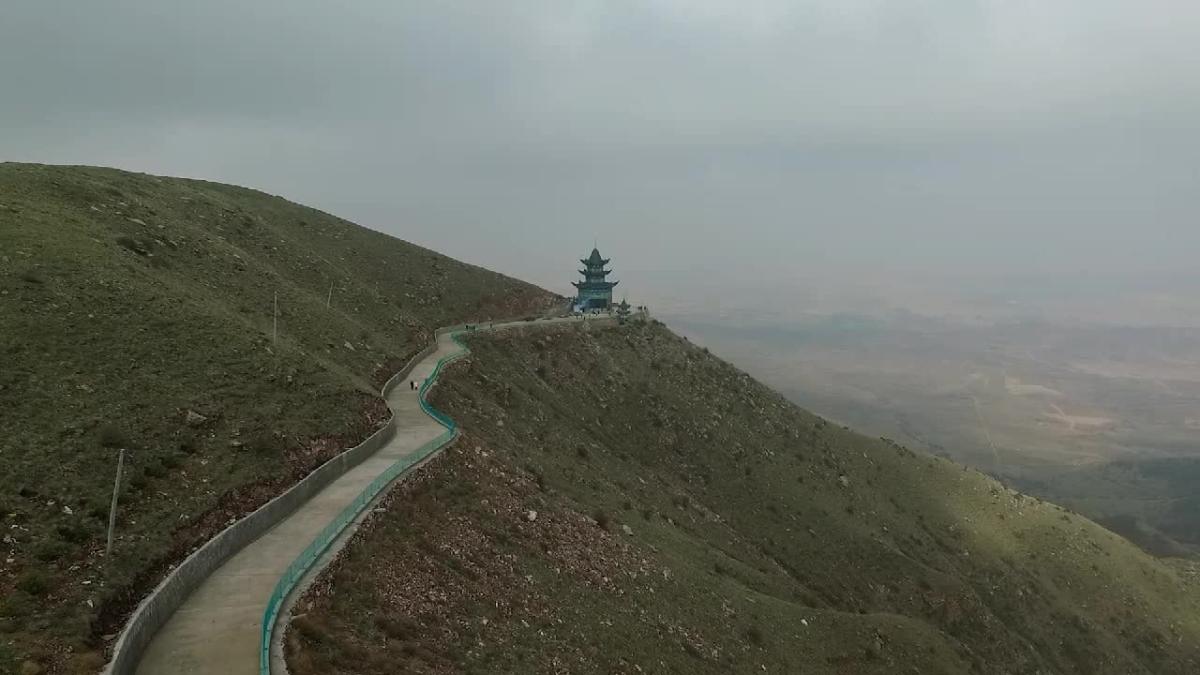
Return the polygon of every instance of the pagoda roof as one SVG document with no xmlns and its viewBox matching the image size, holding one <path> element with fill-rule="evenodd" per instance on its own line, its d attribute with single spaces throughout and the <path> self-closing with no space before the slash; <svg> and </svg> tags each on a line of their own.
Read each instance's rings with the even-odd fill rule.
<svg viewBox="0 0 1200 675">
<path fill-rule="evenodd" d="M 572 285 L 579 289 L 600 290 L 610 289 L 618 284 L 620 281 L 615 281 L 609 282 L 605 281 L 595 282 L 584 281 L 582 282 L 572 282 Z"/>
<path fill-rule="evenodd" d="M 597 248 L 594 247 L 589 257 L 585 259 L 581 259 L 581 262 L 585 265 L 594 267 L 607 265 L 611 260 L 602 258 Z"/>
</svg>

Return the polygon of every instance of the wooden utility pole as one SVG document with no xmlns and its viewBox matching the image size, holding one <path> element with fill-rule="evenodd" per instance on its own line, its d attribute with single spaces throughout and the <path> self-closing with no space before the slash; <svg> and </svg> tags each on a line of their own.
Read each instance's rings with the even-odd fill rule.
<svg viewBox="0 0 1200 675">
<path fill-rule="evenodd" d="M 115 525 L 117 506 L 123 468 L 123 463 L 125 450 L 121 449 L 119 453 L 115 484 L 111 502 L 108 526 L 107 540 L 105 552 L 105 558 L 110 554 L 113 544 Z"/>
<path fill-rule="evenodd" d="M 278 294 L 276 290 L 274 294 L 273 319 L 273 344 L 277 344 L 277 330 L 278 308 Z"/>
</svg>

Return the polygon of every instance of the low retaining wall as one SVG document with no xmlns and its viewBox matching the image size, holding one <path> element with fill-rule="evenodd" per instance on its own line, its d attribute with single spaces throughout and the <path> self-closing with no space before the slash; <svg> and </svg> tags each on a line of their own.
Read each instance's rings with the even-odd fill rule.
<svg viewBox="0 0 1200 675">
<path fill-rule="evenodd" d="M 395 416 L 391 415 L 387 423 L 358 445 L 327 461 L 299 482 L 258 509 L 222 531 L 186 558 L 139 605 L 130 618 L 115 645 L 111 660 L 104 670 L 105 675 L 132 675 L 151 640 L 192 592 L 213 572 L 239 551 L 292 513 L 301 505 L 349 470 L 380 449 L 395 434 Z M 437 349 L 436 336 L 433 342 L 411 358 L 405 366 L 384 384 L 381 393 L 385 400 L 393 388 L 405 378 L 418 363 Z"/>
<path fill-rule="evenodd" d="M 457 426 L 449 417 L 429 405 L 426 398 L 445 365 L 465 356 L 469 351 L 452 332 L 451 339 L 460 351 L 442 357 L 422 383 L 418 395 L 418 401 L 423 411 L 441 424 L 446 429 L 441 435 L 426 442 L 413 452 L 400 458 L 374 480 L 335 518 L 331 521 L 297 557 L 282 574 L 270 597 L 262 619 L 259 650 L 260 675 L 271 675 L 272 647 L 276 633 L 275 629 L 285 603 L 309 575 L 324 553 L 331 546 L 377 497 L 385 493 L 400 476 L 446 447 L 457 438 Z M 440 335 L 452 329 L 447 328 L 436 333 Z"/>
<path fill-rule="evenodd" d="M 294 512 L 297 508 L 332 482 L 381 448 L 395 432 L 395 419 L 393 414 L 386 424 L 357 446 L 340 454 L 319 467 L 291 488 L 219 533 L 180 563 L 139 605 L 129 619 L 113 649 L 113 655 L 103 671 L 105 675 L 132 675 L 152 639 L 196 588 L 231 557 Z M 437 349 L 437 339 L 440 335 L 464 330 L 466 323 L 436 329 L 433 342 L 411 358 L 404 368 L 390 378 L 380 391 L 385 400 L 392 389 L 408 376 L 414 366 Z M 439 422 L 444 417 L 430 412 Z M 521 323 L 513 325 L 538 325 Z M 427 406 L 422 397 L 422 407 Z"/>
</svg>

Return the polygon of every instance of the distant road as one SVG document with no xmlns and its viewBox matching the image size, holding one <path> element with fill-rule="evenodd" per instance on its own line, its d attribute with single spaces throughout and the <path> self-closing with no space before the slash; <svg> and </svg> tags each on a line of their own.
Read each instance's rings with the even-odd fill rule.
<svg viewBox="0 0 1200 675">
<path fill-rule="evenodd" d="M 977 419 L 984 434 L 991 452 L 993 461 L 993 471 L 998 474 L 1001 469 L 999 455 L 988 426 L 983 415 L 978 399 L 973 393 L 970 396 L 973 404 Z"/>
</svg>

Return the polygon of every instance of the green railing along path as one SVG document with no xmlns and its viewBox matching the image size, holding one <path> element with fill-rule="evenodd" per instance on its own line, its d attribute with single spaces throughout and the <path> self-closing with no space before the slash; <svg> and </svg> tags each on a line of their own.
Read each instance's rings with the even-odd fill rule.
<svg viewBox="0 0 1200 675">
<path fill-rule="evenodd" d="M 302 482 L 220 533 L 186 559 L 140 605 L 123 632 L 105 675 L 161 675 L 183 673 L 198 675 L 250 675 L 270 672 L 273 648 L 278 651 L 281 615 L 287 612 L 289 597 L 299 593 L 309 575 L 326 560 L 360 515 L 398 477 L 451 442 L 458 433 L 454 422 L 427 402 L 428 391 L 447 364 L 469 353 L 459 338 L 460 327 L 438 330 L 436 340 L 384 389 L 393 420 L 364 443 L 325 463 Z M 495 324 L 494 328 L 537 326 L 579 320 L 565 318 Z M 401 377 L 422 382 L 418 392 L 393 383 Z"/>
<path fill-rule="evenodd" d="M 439 416 L 427 414 L 424 399 L 433 380 L 450 359 L 465 351 L 449 330 L 438 330 L 434 343 L 413 359 L 411 367 L 396 376 L 384 393 L 392 415 L 390 423 L 363 443 L 327 462 L 283 495 L 227 528 L 186 559 L 142 605 L 125 632 L 133 638 L 125 641 L 128 651 L 114 651 L 110 675 L 173 675 L 181 672 L 197 675 L 254 675 L 261 671 L 264 614 L 279 614 L 280 601 L 301 578 L 302 571 L 320 562 L 319 552 L 325 550 L 356 512 L 406 468 L 432 454 L 454 435 Z M 218 554 L 219 564 L 197 580 L 195 567 L 204 567 L 211 554 Z M 411 391 L 402 378 L 425 383 L 421 391 Z M 251 521 L 274 521 L 265 527 L 243 527 Z M 172 586 L 172 578 L 193 580 Z M 236 541 L 245 538 L 240 532 L 252 532 L 248 541 Z M 213 550 L 208 550 L 213 542 L 223 542 Z"/>
<path fill-rule="evenodd" d="M 270 671 L 272 636 L 282 604 L 294 588 L 329 547 L 380 493 L 399 476 L 449 443 L 457 434 L 457 424 L 445 414 L 430 405 L 427 400 L 427 393 L 445 365 L 466 355 L 469 351 L 459 338 L 460 332 L 450 333 L 450 339 L 462 350 L 439 359 L 430 375 L 422 383 L 417 396 L 421 409 L 446 429 L 442 434 L 420 446 L 416 451 L 399 459 L 369 484 L 336 518 L 323 528 L 313 541 L 304 549 L 282 574 L 271 595 L 262 618 L 259 667 L 260 675 L 269 675 Z"/>
</svg>

